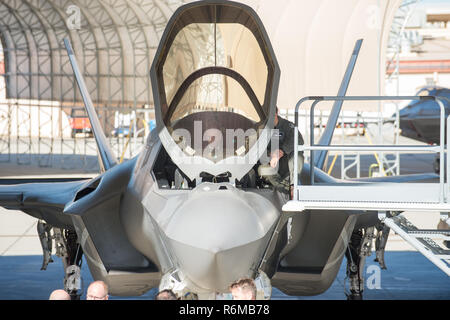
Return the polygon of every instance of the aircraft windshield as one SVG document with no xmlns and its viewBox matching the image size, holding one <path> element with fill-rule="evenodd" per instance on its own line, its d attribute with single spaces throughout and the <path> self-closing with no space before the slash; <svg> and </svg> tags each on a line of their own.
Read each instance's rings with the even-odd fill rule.
<svg viewBox="0 0 450 320">
<path fill-rule="evenodd" d="M 164 88 L 166 96 L 168 109 L 164 115 L 166 124 L 171 125 L 191 114 L 208 111 L 217 111 L 237 113 L 256 123 L 265 121 L 265 112 L 263 108 L 268 75 L 268 68 L 259 45 L 252 32 L 242 24 L 234 23 L 192 23 L 187 25 L 178 32 L 169 50 L 163 69 Z"/>
<path fill-rule="evenodd" d="M 184 93 L 175 110 L 170 118 L 170 123 L 173 124 L 191 114 L 201 112 L 215 111 L 237 113 L 256 123 L 261 120 L 256 110 L 253 106 L 251 101 L 244 90 L 237 81 L 230 77 L 218 74 L 210 74 L 202 77 L 194 81 L 187 89 Z M 227 96 L 227 91 L 234 91 L 233 97 Z"/>
</svg>

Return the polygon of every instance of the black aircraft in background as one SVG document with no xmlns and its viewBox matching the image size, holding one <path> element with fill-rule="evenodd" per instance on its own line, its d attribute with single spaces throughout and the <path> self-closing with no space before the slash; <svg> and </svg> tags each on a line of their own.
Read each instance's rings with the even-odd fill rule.
<svg viewBox="0 0 450 320">
<path fill-rule="evenodd" d="M 430 100 L 421 100 L 419 101 L 413 101 L 405 107 L 399 111 L 401 135 L 412 139 L 430 144 L 440 144 L 440 108 L 437 102 Z M 418 91 L 417 96 L 430 96 L 441 97 L 445 108 L 445 117 L 447 118 L 450 113 L 450 101 L 444 98 L 450 99 L 450 89 L 439 87 L 424 87 Z M 439 156 L 437 156 L 434 163 L 434 168 L 436 173 L 439 173 Z"/>
</svg>

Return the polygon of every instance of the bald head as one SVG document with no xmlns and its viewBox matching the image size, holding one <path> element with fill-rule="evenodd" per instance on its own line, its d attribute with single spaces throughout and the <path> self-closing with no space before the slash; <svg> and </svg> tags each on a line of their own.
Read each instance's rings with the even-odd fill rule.
<svg viewBox="0 0 450 320">
<path fill-rule="evenodd" d="M 172 290 L 170 290 L 166 289 L 158 293 L 155 298 L 157 300 L 178 300 L 177 296 L 174 294 Z"/>
<path fill-rule="evenodd" d="M 49 300 L 71 300 L 71 298 L 69 294 L 64 290 L 60 289 L 56 290 L 54 290 L 51 294 L 49 298 Z"/>
<path fill-rule="evenodd" d="M 102 281 L 96 281 L 92 283 L 88 286 L 87 293 L 87 300 L 108 300 L 109 296 L 108 295 L 108 287 L 106 283 Z"/>
</svg>

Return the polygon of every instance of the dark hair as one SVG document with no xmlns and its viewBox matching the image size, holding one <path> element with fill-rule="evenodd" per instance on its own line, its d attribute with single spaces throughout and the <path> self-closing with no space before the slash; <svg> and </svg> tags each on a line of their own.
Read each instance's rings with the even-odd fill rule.
<svg viewBox="0 0 450 320">
<path fill-rule="evenodd" d="M 253 280 L 249 278 L 243 278 L 233 282 L 229 287 L 230 292 L 232 289 L 239 288 L 242 290 L 247 291 L 251 291 L 252 294 L 255 299 L 256 295 L 256 290 L 257 292 L 256 286 Z"/>
<path fill-rule="evenodd" d="M 163 290 L 156 295 L 155 300 L 178 300 L 177 296 L 176 296 L 172 290 L 166 289 L 164 290 Z"/>
</svg>

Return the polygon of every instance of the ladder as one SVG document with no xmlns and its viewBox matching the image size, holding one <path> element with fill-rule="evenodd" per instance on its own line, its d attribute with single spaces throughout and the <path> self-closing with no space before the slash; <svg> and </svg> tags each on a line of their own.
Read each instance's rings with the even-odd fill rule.
<svg viewBox="0 0 450 320">
<path fill-rule="evenodd" d="M 433 240 L 430 237 L 439 238 L 445 241 L 450 241 L 450 230 L 420 230 L 402 215 L 391 217 L 385 213 L 380 213 L 379 218 L 385 225 L 389 227 L 417 250 L 421 253 L 440 269 L 450 277 L 450 250 L 444 249 Z"/>
</svg>

